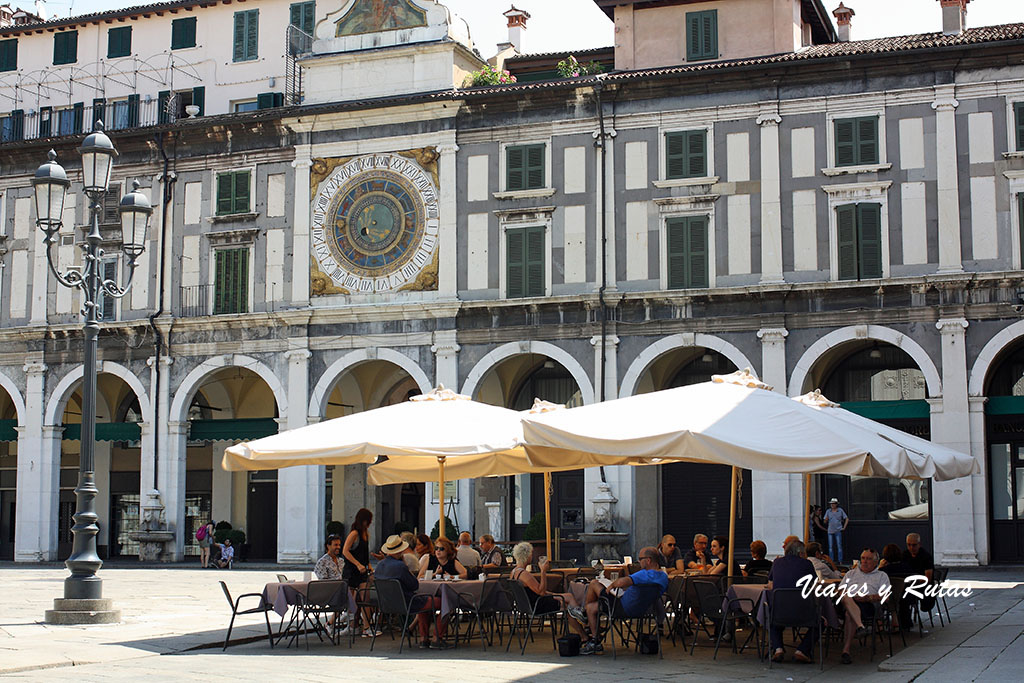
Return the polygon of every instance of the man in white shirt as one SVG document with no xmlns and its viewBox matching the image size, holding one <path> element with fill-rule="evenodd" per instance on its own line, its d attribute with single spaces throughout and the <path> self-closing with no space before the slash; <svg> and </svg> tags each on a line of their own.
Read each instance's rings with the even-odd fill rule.
<svg viewBox="0 0 1024 683">
<path fill-rule="evenodd" d="M 465 567 L 480 567 L 481 561 L 479 552 L 472 548 L 472 537 L 469 532 L 462 532 L 459 536 L 459 542 L 456 554 L 456 559 Z"/>
<path fill-rule="evenodd" d="M 846 613 L 844 628 L 844 640 L 841 658 L 843 664 L 851 664 L 850 648 L 855 637 L 862 636 L 867 632 L 864 621 L 866 619 L 873 621 L 878 613 L 878 607 L 888 596 L 892 589 L 888 576 L 877 569 L 879 558 L 878 552 L 870 548 L 865 548 L 860 555 L 860 564 L 847 572 L 840 584 L 845 590 L 842 600 Z"/>
<path fill-rule="evenodd" d="M 220 558 L 217 562 L 218 568 L 231 568 L 234 554 L 234 549 L 230 539 L 226 539 L 223 546 Z"/>
</svg>

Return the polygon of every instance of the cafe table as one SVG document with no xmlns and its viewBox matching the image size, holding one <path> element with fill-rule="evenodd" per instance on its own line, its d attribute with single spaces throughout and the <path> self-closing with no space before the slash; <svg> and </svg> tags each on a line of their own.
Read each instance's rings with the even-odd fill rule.
<svg viewBox="0 0 1024 683">
<path fill-rule="evenodd" d="M 766 584 L 734 584 L 729 588 L 723 601 L 723 611 L 727 611 L 730 600 L 740 599 L 749 600 L 755 605 L 756 620 L 763 626 L 767 625 L 769 617 L 768 612 L 768 595 L 770 591 Z M 822 615 L 829 627 L 836 628 L 840 626 L 835 602 L 826 598 L 821 598 Z"/>
<path fill-rule="evenodd" d="M 446 580 L 433 579 L 429 580 L 421 579 L 416 594 L 421 595 L 441 598 L 440 613 L 442 617 L 449 617 L 458 607 L 462 599 L 473 605 L 478 604 L 482 596 L 486 584 L 490 583 L 494 588 L 490 596 L 490 600 L 505 600 L 504 595 L 499 589 L 496 581 L 450 579 Z"/>
<path fill-rule="evenodd" d="M 278 634 L 278 640 L 283 638 L 296 622 L 302 607 L 308 603 L 309 588 L 312 584 L 321 583 L 321 585 L 329 582 L 307 581 L 276 582 L 266 584 L 262 596 L 264 603 L 273 606 L 274 611 L 282 618 Z M 328 583 L 337 584 L 330 599 L 333 604 L 339 602 L 338 597 L 342 595 L 347 596 L 348 610 L 349 614 L 356 614 L 357 610 L 355 601 L 348 589 L 344 581 L 335 580 Z M 284 620 L 291 608 L 294 608 L 287 627 L 283 628 Z"/>
</svg>

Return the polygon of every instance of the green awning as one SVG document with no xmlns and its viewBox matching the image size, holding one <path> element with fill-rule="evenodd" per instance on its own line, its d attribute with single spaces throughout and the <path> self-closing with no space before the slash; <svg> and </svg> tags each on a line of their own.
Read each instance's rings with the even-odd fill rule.
<svg viewBox="0 0 1024 683">
<path fill-rule="evenodd" d="M 928 419 L 930 415 L 930 407 L 926 400 L 920 399 L 916 400 L 878 401 L 852 402 L 841 402 L 841 407 L 863 417 L 875 420 L 914 419 Z"/>
<path fill-rule="evenodd" d="M 1024 396 L 994 396 L 988 398 L 985 404 L 985 413 L 989 415 L 1024 415 Z"/>
<path fill-rule="evenodd" d="M 15 429 L 17 425 L 17 419 L 4 419 L 0 421 L 0 441 L 17 441 L 17 433 Z"/>
<path fill-rule="evenodd" d="M 250 440 L 272 435 L 278 433 L 278 424 L 275 418 L 242 418 L 238 419 L 210 420 L 194 420 L 190 421 L 189 439 L 195 441 L 207 441 L 226 440 L 233 441 Z"/>
<path fill-rule="evenodd" d="M 140 423 L 96 423 L 96 441 L 138 441 L 141 437 Z M 65 424 L 62 439 L 67 440 L 81 440 L 81 424 Z"/>
</svg>

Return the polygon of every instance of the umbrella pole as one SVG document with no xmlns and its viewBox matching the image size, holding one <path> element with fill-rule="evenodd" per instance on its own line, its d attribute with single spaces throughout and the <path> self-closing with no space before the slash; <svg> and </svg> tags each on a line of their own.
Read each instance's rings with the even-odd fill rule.
<svg viewBox="0 0 1024 683">
<path fill-rule="evenodd" d="M 730 488 L 730 516 L 728 542 L 728 563 L 726 569 L 726 576 L 730 576 L 735 562 L 735 528 L 736 524 L 737 486 L 737 469 L 734 465 L 731 469 Z"/>
<path fill-rule="evenodd" d="M 804 535 L 805 543 L 809 543 L 811 539 L 811 475 L 809 473 L 804 474 L 805 504 L 805 516 Z"/>
<path fill-rule="evenodd" d="M 445 464 L 445 457 L 438 457 L 439 471 L 439 502 L 440 506 L 439 527 L 439 538 L 446 538 L 445 521 L 445 476 L 444 472 Z"/>
<path fill-rule="evenodd" d="M 546 555 L 550 561 L 552 557 L 551 520 L 550 506 L 551 492 L 551 472 L 544 472 L 543 474 L 545 497 L 545 523 L 546 545 Z"/>
</svg>

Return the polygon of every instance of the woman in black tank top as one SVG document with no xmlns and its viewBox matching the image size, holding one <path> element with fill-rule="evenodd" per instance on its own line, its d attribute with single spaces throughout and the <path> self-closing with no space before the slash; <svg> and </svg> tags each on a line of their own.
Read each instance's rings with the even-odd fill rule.
<svg viewBox="0 0 1024 683">
<path fill-rule="evenodd" d="M 445 538 L 438 538 L 434 543 L 434 552 L 429 555 L 425 555 L 421 560 L 419 578 L 423 578 L 427 570 L 434 572 L 434 577 L 438 578 L 447 577 L 458 577 L 462 579 L 467 579 L 467 570 L 456 558 L 456 550 L 452 542 Z"/>
<path fill-rule="evenodd" d="M 357 513 L 351 526 L 351 530 L 343 545 L 342 554 L 345 560 L 345 565 L 342 571 L 342 575 L 355 599 L 356 591 L 365 583 L 372 569 L 369 563 L 369 541 L 368 528 L 372 520 L 372 512 L 365 508 L 361 508 Z M 371 632 L 369 610 L 363 610 L 363 619 L 364 635 Z"/>
</svg>

